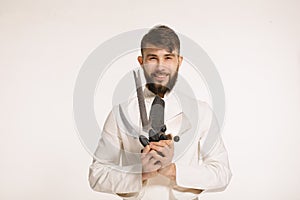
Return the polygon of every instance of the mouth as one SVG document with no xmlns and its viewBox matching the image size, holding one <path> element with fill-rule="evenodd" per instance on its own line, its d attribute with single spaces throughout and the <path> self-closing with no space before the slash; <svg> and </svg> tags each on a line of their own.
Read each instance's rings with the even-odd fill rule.
<svg viewBox="0 0 300 200">
<path fill-rule="evenodd" d="M 163 82 L 163 81 L 167 80 L 167 79 L 169 75 L 165 73 L 155 73 L 151 76 L 153 76 L 155 80 L 159 82 Z"/>
</svg>

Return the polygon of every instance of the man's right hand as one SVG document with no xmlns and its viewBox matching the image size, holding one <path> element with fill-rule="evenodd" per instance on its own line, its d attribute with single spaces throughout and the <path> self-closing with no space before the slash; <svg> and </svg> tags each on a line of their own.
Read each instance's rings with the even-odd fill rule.
<svg viewBox="0 0 300 200">
<path fill-rule="evenodd" d="M 157 158 L 157 152 L 154 150 L 150 149 L 150 146 L 148 145 L 143 148 L 141 156 L 142 166 L 142 181 L 146 180 L 155 176 L 158 174 L 157 170 L 161 168 L 161 164 L 159 160 L 155 159 L 156 156 Z"/>
</svg>

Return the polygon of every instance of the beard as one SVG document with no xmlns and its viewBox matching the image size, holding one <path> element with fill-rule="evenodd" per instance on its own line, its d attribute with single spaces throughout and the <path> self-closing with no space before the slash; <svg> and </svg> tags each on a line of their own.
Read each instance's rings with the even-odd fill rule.
<svg viewBox="0 0 300 200">
<path fill-rule="evenodd" d="M 166 93 L 171 91 L 175 85 L 176 81 L 177 81 L 178 73 L 178 68 L 180 67 L 177 67 L 177 69 L 174 75 L 170 76 L 169 80 L 165 86 L 161 84 L 155 82 L 151 76 L 152 75 L 147 74 L 144 69 L 144 74 L 147 84 L 146 82 L 146 86 L 150 91 L 159 96 L 162 98 L 163 98 Z"/>
</svg>

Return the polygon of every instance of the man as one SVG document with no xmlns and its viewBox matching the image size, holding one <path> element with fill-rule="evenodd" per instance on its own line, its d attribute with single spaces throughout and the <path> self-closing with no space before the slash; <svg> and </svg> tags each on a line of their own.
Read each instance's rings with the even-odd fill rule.
<svg viewBox="0 0 300 200">
<path fill-rule="evenodd" d="M 146 110 L 150 119 L 154 101 L 163 101 L 164 122 L 167 128 L 167 132 L 174 137 L 178 136 L 176 142 L 172 140 L 166 140 L 150 141 L 144 148 L 138 139 L 138 135 L 143 133 L 139 111 L 139 103 L 136 97 L 113 108 L 106 121 L 103 130 L 93 162 L 90 167 L 89 180 L 91 188 L 97 191 L 115 194 L 124 199 L 133 199 L 186 200 L 198 199 L 199 194 L 205 191 L 213 191 L 223 189 L 228 185 L 231 177 L 226 150 L 219 134 L 217 124 L 212 111 L 206 103 L 183 97 L 173 91 L 183 59 L 180 53 L 180 42 L 176 33 L 167 26 L 155 26 L 143 38 L 141 42 L 141 56 L 138 56 L 138 61 L 143 70 L 147 82 L 144 91 L 145 104 Z M 181 104 L 183 99 L 188 99 L 185 110 Z M 156 119 L 152 115 L 152 122 Z"/>
</svg>

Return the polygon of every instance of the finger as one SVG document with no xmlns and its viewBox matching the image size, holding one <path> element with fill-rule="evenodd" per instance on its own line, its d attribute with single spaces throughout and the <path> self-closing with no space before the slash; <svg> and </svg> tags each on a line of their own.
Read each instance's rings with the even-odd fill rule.
<svg viewBox="0 0 300 200">
<path fill-rule="evenodd" d="M 157 146 L 151 146 L 153 150 L 157 151 L 158 154 L 162 156 L 166 156 L 169 155 L 172 150 L 173 149 L 167 146 L 163 147 Z"/>
<path fill-rule="evenodd" d="M 143 165 L 147 165 L 147 162 L 148 164 L 151 159 L 152 158 L 154 157 L 148 153 L 144 155 L 143 156 L 142 158 L 141 156 L 141 160 Z"/>
<path fill-rule="evenodd" d="M 151 149 L 156 151 L 161 152 L 163 151 L 164 147 L 161 146 L 151 145 Z"/>
<path fill-rule="evenodd" d="M 151 168 L 157 170 L 161 168 L 162 166 L 162 162 L 158 160 L 154 159 L 152 159 L 149 164 L 150 166 L 151 164 Z"/>
<path fill-rule="evenodd" d="M 153 157 L 154 162 L 155 161 L 159 161 L 163 163 L 163 161 L 164 163 L 166 159 L 167 158 L 158 154 L 155 154 Z M 152 162 L 152 161 L 151 160 L 151 162 Z"/>
<path fill-rule="evenodd" d="M 149 162 L 153 157 L 158 155 L 158 151 L 157 153 L 156 151 L 151 149 L 150 152 L 147 153 L 144 158 L 141 158 L 147 162 Z"/>
<path fill-rule="evenodd" d="M 152 149 L 151 150 L 148 154 L 152 156 L 156 156 L 158 153 L 156 150 Z"/>
<path fill-rule="evenodd" d="M 165 157 L 167 150 L 166 152 L 163 148 L 159 147 L 159 148 L 163 149 L 161 151 L 157 150 L 153 150 L 155 149 L 152 150 L 156 153 L 151 154 L 157 156 L 158 155 L 162 157 Z"/>
<path fill-rule="evenodd" d="M 153 159 L 143 168 L 143 172 L 151 172 L 156 171 L 161 168 L 162 165 L 161 165 L 160 161 L 158 161 Z"/>
<path fill-rule="evenodd" d="M 165 140 L 161 140 L 157 142 L 151 142 L 150 144 L 150 148 L 153 146 L 158 146 L 163 147 L 167 145 L 163 142 Z"/>
<path fill-rule="evenodd" d="M 161 140 L 157 142 L 151 142 L 150 144 L 150 148 L 155 145 L 156 146 L 161 146 L 162 147 L 166 146 L 170 146 L 174 143 L 173 142 L 172 140 Z"/>
<path fill-rule="evenodd" d="M 173 140 L 162 140 L 166 145 L 170 146 L 174 144 Z"/>
<path fill-rule="evenodd" d="M 151 150 L 149 145 L 145 146 L 142 150 L 141 154 L 141 158 L 144 158 L 147 154 L 147 152 L 148 154 L 150 150 Z"/>
<path fill-rule="evenodd" d="M 153 157 L 154 156 L 148 153 L 142 160 L 147 163 L 151 162 L 150 161 Z"/>
<path fill-rule="evenodd" d="M 143 148 L 142 153 L 148 153 L 150 150 L 151 149 L 149 145 L 147 145 Z"/>
<path fill-rule="evenodd" d="M 151 161 L 150 159 L 148 164 L 150 165 L 148 166 L 153 165 L 158 161 L 160 160 L 158 160 L 153 157 L 152 156 Z"/>
</svg>

